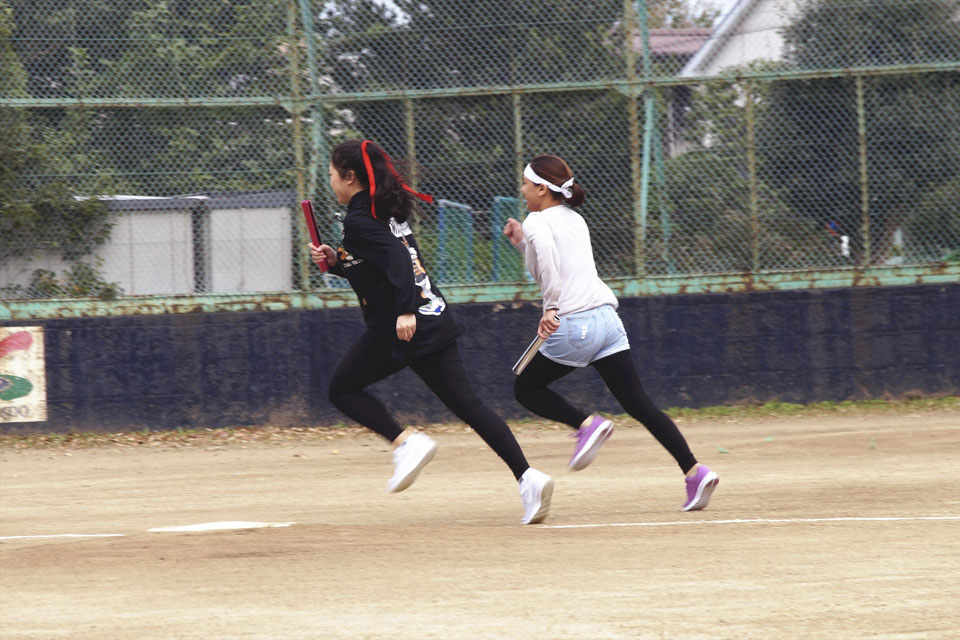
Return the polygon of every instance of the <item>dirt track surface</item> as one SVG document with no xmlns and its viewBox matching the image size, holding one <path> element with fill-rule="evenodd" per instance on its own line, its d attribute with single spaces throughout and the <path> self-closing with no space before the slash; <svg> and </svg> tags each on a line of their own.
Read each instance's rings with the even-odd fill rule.
<svg viewBox="0 0 960 640">
<path fill-rule="evenodd" d="M 411 489 L 392 496 L 382 490 L 392 470 L 388 445 L 365 433 L 309 442 L 178 448 L 0 449 L 0 538 L 0 603 L 0 639 L 241 639 L 608 638 L 956 638 L 960 636 L 960 499 L 957 489 L 960 411 L 895 413 L 679 423 L 696 455 L 720 473 L 720 486 L 706 511 L 682 513 L 682 476 L 667 454 L 640 425 L 623 419 L 591 468 L 570 474 L 565 466 L 573 445 L 563 430 L 521 426 L 515 429 L 531 463 L 558 480 L 551 515 L 543 525 L 522 527 L 518 489 L 506 467 L 471 433 L 439 433 L 440 452 Z M 184 533 L 147 533 L 150 528 L 217 521 L 295 522 L 290 527 Z M 13 535 L 124 534 L 107 538 L 18 538 Z"/>
</svg>

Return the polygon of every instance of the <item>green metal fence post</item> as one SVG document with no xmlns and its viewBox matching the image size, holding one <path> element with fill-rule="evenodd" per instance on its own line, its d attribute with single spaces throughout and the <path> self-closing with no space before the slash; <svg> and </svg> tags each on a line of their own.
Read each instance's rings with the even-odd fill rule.
<svg viewBox="0 0 960 640">
<path fill-rule="evenodd" d="M 665 204 L 666 185 L 662 143 L 657 122 L 653 120 L 650 125 L 651 129 L 654 166 L 656 173 L 656 182 L 660 192 L 660 197 L 658 201 L 661 218 L 661 257 L 669 273 L 675 271 L 670 253 L 670 240 L 672 232 L 669 213 Z M 645 0 L 638 0 L 643 53 L 644 75 L 648 82 L 653 78 L 652 57 L 649 36 L 649 28 L 647 16 L 647 9 Z M 656 99 L 655 90 L 652 86 L 647 88 L 648 95 L 653 104 L 652 117 L 656 118 Z M 647 209 L 645 205 L 643 210 L 644 228 L 644 237 L 645 231 Z M 645 174 L 644 179 L 649 186 L 649 175 Z M 648 117 L 650 117 L 650 107 L 648 107 Z"/>
<path fill-rule="evenodd" d="M 309 113 L 311 120 L 311 158 L 309 164 L 307 194 L 317 194 L 318 182 L 323 183 L 323 190 L 328 206 L 335 201 L 326 180 L 319 180 L 319 172 L 327 167 L 329 160 L 329 151 L 326 141 L 323 112 L 324 104 L 324 99 L 320 92 L 319 81 L 319 75 L 315 45 L 315 38 L 311 8 L 311 0 L 299 0 L 304 34 L 311 91 L 309 102 L 311 106 Z"/>
<path fill-rule="evenodd" d="M 296 24 L 297 16 L 296 0 L 288 0 L 287 26 L 289 35 L 291 88 L 293 101 L 292 124 L 297 200 L 300 201 L 306 198 L 303 135 L 301 116 L 303 108 L 299 77 L 299 60 Z M 306 245 L 306 240 L 309 236 L 303 218 L 294 210 L 293 214 L 296 221 L 297 246 L 300 250 L 294 253 L 299 258 L 299 269 L 300 287 L 303 291 L 309 288 L 310 260 L 309 250 Z"/>
<path fill-rule="evenodd" d="M 416 165 L 415 123 L 413 101 L 409 98 L 405 98 L 402 102 L 403 106 L 406 147 L 406 153 L 408 160 L 412 166 Z M 418 189 L 418 179 L 415 173 L 410 176 L 410 185 L 414 190 Z"/>
<path fill-rule="evenodd" d="M 646 263 L 645 252 L 647 216 L 649 193 L 649 178 L 652 140 L 655 123 L 655 99 L 652 88 L 646 87 L 644 95 L 645 118 L 642 151 L 642 165 L 640 173 L 640 196 L 638 228 L 639 238 L 635 250 L 635 257 L 638 261 L 637 268 L 637 277 L 642 279 L 646 278 Z M 636 0 L 636 14 L 638 18 L 643 50 L 643 62 L 644 82 L 653 76 L 650 49 L 646 0 Z M 628 59 L 633 57 L 633 40 L 631 29 L 628 44 Z M 634 77 L 633 91 L 635 95 L 636 89 L 635 71 L 631 62 L 629 73 Z"/>
<path fill-rule="evenodd" d="M 660 193 L 658 200 L 661 219 L 661 242 L 662 246 L 661 257 L 666 267 L 668 273 L 675 273 L 676 269 L 671 254 L 670 247 L 672 232 L 671 222 L 666 200 L 667 193 L 662 143 L 658 125 L 654 126 L 653 135 L 654 165 L 656 180 Z"/>
<path fill-rule="evenodd" d="M 753 106 L 753 95 L 754 87 L 752 82 L 748 81 L 745 87 L 745 114 L 747 133 L 746 148 L 748 168 L 749 192 L 749 203 L 751 218 L 751 269 L 756 273 L 759 269 L 759 222 L 758 199 L 758 186 L 755 143 L 755 124 Z"/>
<path fill-rule="evenodd" d="M 524 159 L 521 102 L 521 97 L 519 93 L 514 93 L 512 96 L 512 102 L 514 121 L 514 140 L 515 168 L 517 180 L 517 196 L 522 200 L 520 192 L 523 182 L 522 174 L 525 166 Z"/>
<path fill-rule="evenodd" d="M 631 94 L 628 98 L 628 123 L 630 142 L 631 190 L 634 227 L 634 275 L 642 278 L 643 268 L 643 236 L 642 229 L 643 210 L 641 206 L 642 196 L 642 186 L 640 158 L 642 153 L 641 148 L 638 99 L 631 86 Z"/>
<path fill-rule="evenodd" d="M 863 76 L 859 75 L 855 77 L 856 92 L 859 147 L 859 157 L 861 188 L 861 204 L 863 247 L 863 266 L 869 266 L 871 262 L 871 252 L 869 206 L 868 179 L 866 137 L 863 82 Z"/>
<path fill-rule="evenodd" d="M 417 173 L 415 124 L 413 100 L 409 98 L 405 98 L 402 102 L 403 106 L 406 146 L 406 155 L 410 164 L 411 175 L 409 177 L 411 187 L 415 190 L 419 190 Z M 419 216 L 413 216 L 413 228 L 416 233 L 419 233 Z"/>
<path fill-rule="evenodd" d="M 645 116 L 642 149 L 642 160 L 640 190 L 639 219 L 638 224 L 639 242 L 635 252 L 639 260 L 637 277 L 642 279 L 646 277 L 645 248 L 649 187 L 649 180 L 653 123 L 655 114 L 653 97 L 649 92 L 644 96 Z"/>
<path fill-rule="evenodd" d="M 645 209 L 643 196 L 642 175 L 640 160 L 642 151 L 641 150 L 638 96 L 636 74 L 636 57 L 633 45 L 633 33 L 636 26 L 635 6 L 633 0 L 624 0 L 624 45 L 626 60 L 628 124 L 630 144 L 631 188 L 631 198 L 633 210 L 634 236 L 634 275 L 638 278 L 643 278 L 645 271 L 644 246 Z"/>
</svg>

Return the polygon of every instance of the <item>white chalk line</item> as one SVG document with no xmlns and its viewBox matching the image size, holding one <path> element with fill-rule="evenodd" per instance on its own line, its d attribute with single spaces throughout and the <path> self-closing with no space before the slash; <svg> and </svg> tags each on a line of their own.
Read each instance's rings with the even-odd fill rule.
<svg viewBox="0 0 960 640">
<path fill-rule="evenodd" d="M 123 537 L 127 534 L 49 534 L 47 535 L 28 535 L 6 536 L 0 536 L 0 540 L 26 539 L 47 538 L 90 538 L 113 537 Z"/>
<path fill-rule="evenodd" d="M 539 529 L 565 529 L 619 527 L 651 527 L 722 524 L 777 524 L 839 522 L 881 522 L 904 521 L 960 521 L 960 516 L 891 516 L 889 517 L 842 517 L 820 518 L 768 518 L 651 522 L 579 524 L 569 525 L 541 525 Z M 176 532 L 189 532 L 287 527 L 296 524 L 295 522 L 269 523 L 261 522 L 230 521 L 171 527 L 148 528 L 147 532 L 157 533 Z M 125 537 L 127 534 L 47 534 L 38 535 L 0 536 L 0 540 L 58 538 L 86 538 Z"/>
<path fill-rule="evenodd" d="M 893 516 L 889 517 L 842 517 L 820 518 L 767 518 L 712 520 L 649 522 L 588 524 L 560 525 L 543 525 L 538 528 L 545 529 L 601 528 L 606 527 L 654 527 L 688 525 L 727 524 L 763 524 L 837 522 L 869 522 L 939 520 L 960 520 L 960 516 Z"/>
<path fill-rule="evenodd" d="M 198 532 L 266 528 L 292 527 L 296 522 L 283 522 L 277 523 L 242 521 L 223 521 L 181 526 L 151 528 L 146 531 L 152 533 L 185 532 Z M 92 538 L 115 537 L 125 537 L 127 534 L 49 534 L 45 535 L 34 535 L 0 536 L 0 540 L 31 539 L 58 538 Z"/>
</svg>

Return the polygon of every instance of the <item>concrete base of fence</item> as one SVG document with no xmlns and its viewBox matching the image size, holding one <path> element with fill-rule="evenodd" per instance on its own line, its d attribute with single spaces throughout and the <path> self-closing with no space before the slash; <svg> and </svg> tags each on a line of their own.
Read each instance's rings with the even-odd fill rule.
<svg viewBox="0 0 960 640">
<path fill-rule="evenodd" d="M 889 397 L 960 394 L 960 284 L 949 284 L 662 296 L 622 299 L 620 309 L 647 392 L 661 408 L 694 407 L 779 401 L 801 403 Z M 363 328 L 358 309 L 301 310 L 7 321 L 2 326 L 44 326 L 47 415 L 46 422 L 0 422 L 0 433 L 68 432 L 262 425 L 289 426 L 333 425 L 346 419 L 327 401 L 327 385 L 336 362 Z M 539 306 L 529 303 L 458 304 L 453 309 L 464 330 L 460 345 L 479 395 L 507 419 L 530 415 L 513 400 L 511 366 L 533 335 L 540 313 Z M 456 420 L 411 372 L 405 371 L 371 388 L 404 424 Z M 554 387 L 589 410 L 623 412 L 589 367 L 558 382 Z"/>
</svg>

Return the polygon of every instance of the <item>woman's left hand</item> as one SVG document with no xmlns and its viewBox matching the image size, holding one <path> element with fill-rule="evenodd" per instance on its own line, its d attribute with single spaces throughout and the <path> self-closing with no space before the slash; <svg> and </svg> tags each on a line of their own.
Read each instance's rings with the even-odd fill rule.
<svg viewBox="0 0 960 640">
<path fill-rule="evenodd" d="M 396 325 L 397 335 L 400 340 L 409 342 L 413 337 L 416 331 L 416 318 L 414 313 L 409 313 L 398 316 Z"/>
<path fill-rule="evenodd" d="M 540 321 L 538 329 L 538 335 L 542 338 L 546 339 L 559 328 L 560 322 L 557 316 L 557 310 L 555 309 L 545 310 Z"/>
<path fill-rule="evenodd" d="M 521 223 L 515 219 L 511 217 L 507 221 L 503 230 L 503 234 L 508 237 L 508 238 L 515 247 L 523 241 L 523 232 Z"/>
</svg>

